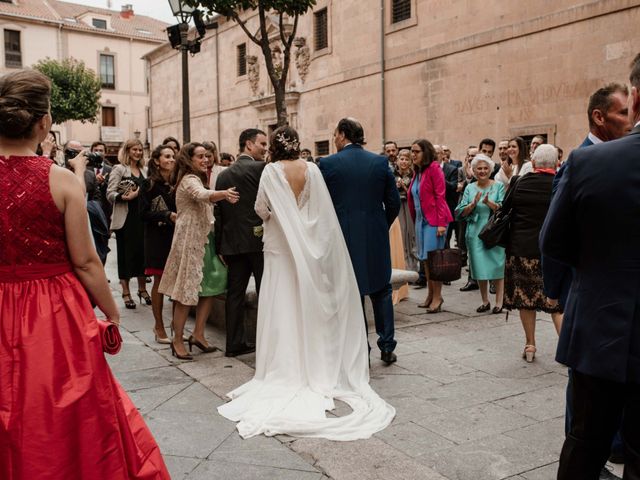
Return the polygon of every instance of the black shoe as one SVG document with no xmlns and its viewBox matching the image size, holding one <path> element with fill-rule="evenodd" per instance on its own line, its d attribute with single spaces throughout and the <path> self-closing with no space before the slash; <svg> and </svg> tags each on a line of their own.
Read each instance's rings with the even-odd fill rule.
<svg viewBox="0 0 640 480">
<path fill-rule="evenodd" d="M 603 467 L 601 471 L 599 476 L 599 480 L 622 480 L 622 478 L 616 475 L 605 467 Z"/>
<path fill-rule="evenodd" d="M 256 352 L 255 351 L 255 347 L 246 347 L 246 348 L 235 351 L 231 351 L 225 352 L 225 357 L 237 357 L 235 356 L 243 355 Z"/>
<path fill-rule="evenodd" d="M 381 354 L 381 360 L 387 364 L 388 365 L 389 365 L 397 361 L 397 357 L 395 353 L 388 351 L 382 351 Z"/>
<path fill-rule="evenodd" d="M 414 289 L 421 289 L 426 287 L 427 285 L 427 284 L 426 280 L 419 280 L 415 282 L 414 283 Z"/>
<path fill-rule="evenodd" d="M 442 284 L 448 286 L 452 285 L 451 284 L 451 282 L 449 281 L 443 281 Z"/>
<path fill-rule="evenodd" d="M 490 303 L 486 303 L 488 304 L 484 304 L 478 307 L 476 310 L 477 313 L 483 313 L 488 311 L 492 308 L 491 307 Z"/>
<path fill-rule="evenodd" d="M 478 290 L 479 288 L 477 282 L 473 281 L 469 281 L 469 282 L 459 289 L 459 290 L 464 292 L 469 291 Z"/>
<path fill-rule="evenodd" d="M 625 459 L 624 458 L 624 454 L 622 453 L 615 453 L 611 452 L 609 459 L 609 463 L 610 462 L 614 464 L 624 464 Z"/>
</svg>

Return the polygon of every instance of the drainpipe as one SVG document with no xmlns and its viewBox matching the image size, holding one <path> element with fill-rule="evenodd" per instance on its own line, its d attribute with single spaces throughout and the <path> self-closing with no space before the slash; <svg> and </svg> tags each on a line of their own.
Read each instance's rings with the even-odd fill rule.
<svg viewBox="0 0 640 480">
<path fill-rule="evenodd" d="M 220 153 L 222 150 L 221 143 L 221 139 L 220 98 L 220 91 L 219 68 L 219 55 L 218 32 L 218 23 L 214 22 L 212 26 L 215 30 L 215 67 L 216 89 L 216 101 L 217 135 L 217 145 Z"/>
<path fill-rule="evenodd" d="M 380 25 L 380 48 L 381 88 L 381 134 L 382 146 L 386 140 L 386 99 L 385 76 L 386 61 L 385 54 L 385 4 L 386 0 L 380 0 L 380 14 L 381 18 Z"/>
</svg>

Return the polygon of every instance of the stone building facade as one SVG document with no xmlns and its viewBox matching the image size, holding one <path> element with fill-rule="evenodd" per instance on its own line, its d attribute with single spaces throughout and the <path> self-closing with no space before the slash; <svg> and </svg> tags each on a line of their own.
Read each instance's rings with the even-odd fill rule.
<svg viewBox="0 0 640 480">
<path fill-rule="evenodd" d="M 569 150 L 580 143 L 588 130 L 586 107 L 589 94 L 610 81 L 627 82 L 628 65 L 639 49 L 640 0 L 513 0 L 319 0 L 313 10 L 300 18 L 290 75 L 287 99 L 290 123 L 300 131 L 303 144 L 317 155 L 335 151 L 330 138 L 336 121 L 343 116 L 356 116 L 364 125 L 370 150 L 380 150 L 384 139 L 392 139 L 404 146 L 421 137 L 449 145 L 458 159 L 468 146 L 487 136 L 497 140 L 514 135 L 544 134 L 550 142 Z M 267 130 L 275 123 L 275 109 L 261 52 L 234 22 L 218 19 L 218 29 L 208 31 L 199 54 L 190 59 L 191 138 L 218 141 L 222 151 L 237 152 L 236 140 L 243 127 L 258 127 Z M 180 56 L 165 44 L 149 53 L 151 80 L 151 124 L 153 141 L 181 133 Z M 249 12 L 247 18 L 249 28 L 258 31 L 257 14 Z M 250 63 L 242 65 L 243 53 Z"/>
<path fill-rule="evenodd" d="M 59 141 L 64 142 L 70 139 L 78 140 L 87 146 L 98 139 L 106 142 L 111 156 L 115 155 L 122 141 L 138 136 L 144 143 L 147 139 L 149 126 L 148 66 L 142 56 L 166 42 L 165 23 L 149 17 L 137 15 L 128 4 L 120 12 L 54 0 L 1 0 L 0 5 L 0 25 L 4 38 L 0 75 L 18 68 L 29 67 L 45 58 L 59 59 L 72 58 L 83 61 L 88 68 L 96 72 L 102 81 L 101 102 L 101 111 L 96 123 L 67 122 L 63 125 L 54 125 Z"/>
</svg>

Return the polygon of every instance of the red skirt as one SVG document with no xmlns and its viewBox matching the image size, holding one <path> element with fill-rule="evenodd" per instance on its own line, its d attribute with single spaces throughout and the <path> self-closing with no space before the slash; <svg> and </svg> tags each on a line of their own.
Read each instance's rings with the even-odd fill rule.
<svg viewBox="0 0 640 480">
<path fill-rule="evenodd" d="M 162 276 L 163 272 L 163 269 L 153 268 L 145 268 L 144 272 L 145 276 L 150 276 L 155 275 Z"/>
<path fill-rule="evenodd" d="M 141 416 L 114 377 L 104 357 L 97 321 L 85 290 L 73 273 L 63 273 L 47 278 L 17 280 L 15 274 L 8 277 L 0 272 L 0 478 L 4 480 L 61 479 L 123 480 L 128 479 L 170 479 L 158 447 Z"/>
</svg>

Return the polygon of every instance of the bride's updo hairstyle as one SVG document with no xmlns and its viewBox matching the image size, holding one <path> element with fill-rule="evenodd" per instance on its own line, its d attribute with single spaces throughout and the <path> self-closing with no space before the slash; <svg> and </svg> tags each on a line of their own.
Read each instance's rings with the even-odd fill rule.
<svg viewBox="0 0 640 480">
<path fill-rule="evenodd" d="M 26 139 L 31 138 L 34 125 L 44 116 L 49 113 L 51 86 L 50 80 L 43 74 L 37 71 L 25 69 L 4 75 L 0 79 L 0 136 L 13 139 Z"/>
<path fill-rule="evenodd" d="M 297 160 L 300 156 L 300 143 L 297 131 L 291 127 L 287 126 L 283 126 L 276 129 L 271 135 L 269 149 L 271 161 L 288 160 Z"/>
</svg>

